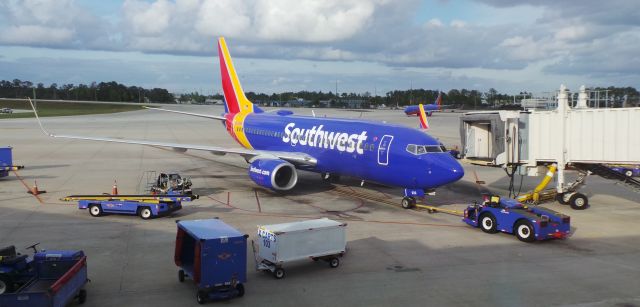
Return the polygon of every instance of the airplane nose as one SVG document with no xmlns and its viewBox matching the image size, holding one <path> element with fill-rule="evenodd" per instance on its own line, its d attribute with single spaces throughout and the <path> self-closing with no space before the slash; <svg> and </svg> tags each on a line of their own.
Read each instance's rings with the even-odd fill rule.
<svg viewBox="0 0 640 307">
<path fill-rule="evenodd" d="M 447 184 L 460 180 L 464 175 L 464 170 L 459 162 L 449 154 L 439 154 L 432 157 L 434 158 L 431 162 L 431 168 L 432 174 L 438 186 Z"/>
</svg>

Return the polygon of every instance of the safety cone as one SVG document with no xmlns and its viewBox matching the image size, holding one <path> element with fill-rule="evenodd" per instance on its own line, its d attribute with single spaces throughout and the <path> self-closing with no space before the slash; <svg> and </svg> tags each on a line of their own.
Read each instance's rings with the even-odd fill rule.
<svg viewBox="0 0 640 307">
<path fill-rule="evenodd" d="M 112 193 L 110 194 L 114 195 L 118 195 L 117 182 L 118 181 L 114 180 L 114 184 L 112 188 Z"/>
<path fill-rule="evenodd" d="M 28 191 L 28 193 L 33 195 L 37 195 L 42 194 L 47 192 L 43 190 L 44 191 L 39 190 L 37 184 L 37 180 L 34 180 L 34 185 L 30 191 Z"/>
</svg>

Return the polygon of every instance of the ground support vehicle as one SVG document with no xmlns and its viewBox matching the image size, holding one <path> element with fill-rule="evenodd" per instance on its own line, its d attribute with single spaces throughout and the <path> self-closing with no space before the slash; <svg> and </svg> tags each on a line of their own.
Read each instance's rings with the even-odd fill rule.
<svg viewBox="0 0 640 307">
<path fill-rule="evenodd" d="M 198 303 L 203 304 L 209 300 L 226 299 L 243 296 L 245 292 L 244 286 L 246 282 L 247 242 L 248 235 L 242 233 L 218 219 L 178 221 L 174 258 L 175 264 L 179 267 L 178 280 L 183 283 L 186 277 L 191 277 L 198 289 L 196 297 Z"/>
<path fill-rule="evenodd" d="M 478 227 L 487 233 L 496 233 L 499 231 L 507 233 L 513 233 L 520 241 L 527 242 L 532 242 L 537 240 L 558 239 L 564 239 L 570 235 L 570 217 L 552 210 L 537 206 L 527 206 L 513 199 L 503 198 L 496 196 L 492 196 L 480 205 L 476 204 L 472 205 L 465 209 L 463 221 L 468 224 L 474 227 Z"/>
<path fill-rule="evenodd" d="M 253 251 L 256 264 L 256 270 L 269 271 L 278 279 L 284 278 L 285 274 L 283 267 L 285 263 L 304 259 L 321 260 L 328 262 L 331 268 L 337 268 L 340 263 L 339 257 L 343 256 L 346 251 L 346 223 L 342 223 L 325 218 L 288 223 L 258 226 L 259 245 L 256 252 L 256 244 L 252 242 Z"/>
<path fill-rule="evenodd" d="M 192 183 L 189 177 L 183 177 L 179 174 L 175 172 L 162 172 L 156 176 L 156 171 L 147 171 L 143 174 L 146 178 L 146 188 L 145 192 L 156 195 L 192 195 Z"/>
<path fill-rule="evenodd" d="M 0 306 L 23 307 L 60 307 L 65 306 L 75 299 L 81 304 L 86 301 L 86 290 L 83 289 L 88 280 L 86 258 L 82 250 L 53 250 L 36 252 L 33 258 L 15 253 L 15 246 L 10 246 L 0 250 L 3 255 L 0 264 L 0 287 L 4 286 L 4 293 L 0 294 Z"/>
<path fill-rule="evenodd" d="M 155 217 L 167 215 L 182 209 L 182 201 L 190 201 L 195 198 L 194 196 L 176 195 L 164 195 L 160 196 L 156 195 L 72 195 L 60 199 L 66 201 L 78 201 L 78 209 L 88 209 L 90 214 L 95 217 L 101 216 L 105 214 L 118 214 L 137 215 L 146 220 Z"/>
<path fill-rule="evenodd" d="M 81 200 L 78 203 L 78 209 L 89 209 L 90 215 L 97 217 L 106 214 L 116 214 L 137 215 L 144 220 L 167 215 L 183 208 L 180 201 L 175 202 L 173 201 L 166 202 L 164 201 L 155 203 L 140 201 L 107 201 Z"/>
<path fill-rule="evenodd" d="M 25 166 L 21 166 L 13 165 L 12 154 L 12 147 L 6 146 L 8 147 L 0 147 L 0 178 L 8 176 L 10 171 L 15 170 L 17 170 L 22 168 Z"/>
<path fill-rule="evenodd" d="M 608 165 L 608 167 L 612 170 L 620 173 L 623 174 L 628 177 L 640 177 L 640 165 Z"/>
</svg>

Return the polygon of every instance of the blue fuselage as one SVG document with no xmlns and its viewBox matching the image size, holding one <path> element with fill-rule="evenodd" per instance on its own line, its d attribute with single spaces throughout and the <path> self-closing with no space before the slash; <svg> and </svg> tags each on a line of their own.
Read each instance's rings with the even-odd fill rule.
<svg viewBox="0 0 640 307">
<path fill-rule="evenodd" d="M 303 152 L 317 159 L 317 165 L 306 170 L 317 172 L 324 172 L 349 176 L 393 186 L 416 189 L 431 189 L 459 180 L 464 174 L 462 167 L 448 152 L 443 152 L 438 141 L 422 131 L 402 126 L 383 123 L 346 119 L 324 118 L 266 113 L 253 113 L 246 115 L 242 123 L 234 122 L 235 138 L 246 138 L 251 149 L 290 152 Z"/>
<path fill-rule="evenodd" d="M 425 104 L 427 105 L 423 105 L 423 107 L 426 113 L 430 116 L 432 112 L 440 110 L 440 106 L 436 104 Z M 406 115 L 417 115 L 419 112 L 419 106 L 417 105 L 411 105 L 406 107 L 404 111 Z"/>
</svg>

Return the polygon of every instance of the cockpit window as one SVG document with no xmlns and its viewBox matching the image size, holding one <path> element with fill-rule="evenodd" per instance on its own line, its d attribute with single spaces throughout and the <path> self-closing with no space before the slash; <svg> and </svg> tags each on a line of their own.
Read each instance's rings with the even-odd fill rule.
<svg viewBox="0 0 640 307">
<path fill-rule="evenodd" d="M 416 145 L 412 144 L 408 144 L 406 149 L 407 151 L 413 154 L 416 154 Z"/>
<path fill-rule="evenodd" d="M 428 153 L 435 153 L 446 152 L 446 150 L 444 146 L 438 145 L 421 145 L 409 144 L 406 149 L 409 152 L 415 155 L 420 155 Z"/>
<path fill-rule="evenodd" d="M 438 145 L 429 145 L 425 146 L 427 152 L 431 153 L 432 152 L 443 152 L 440 146 Z"/>
</svg>

